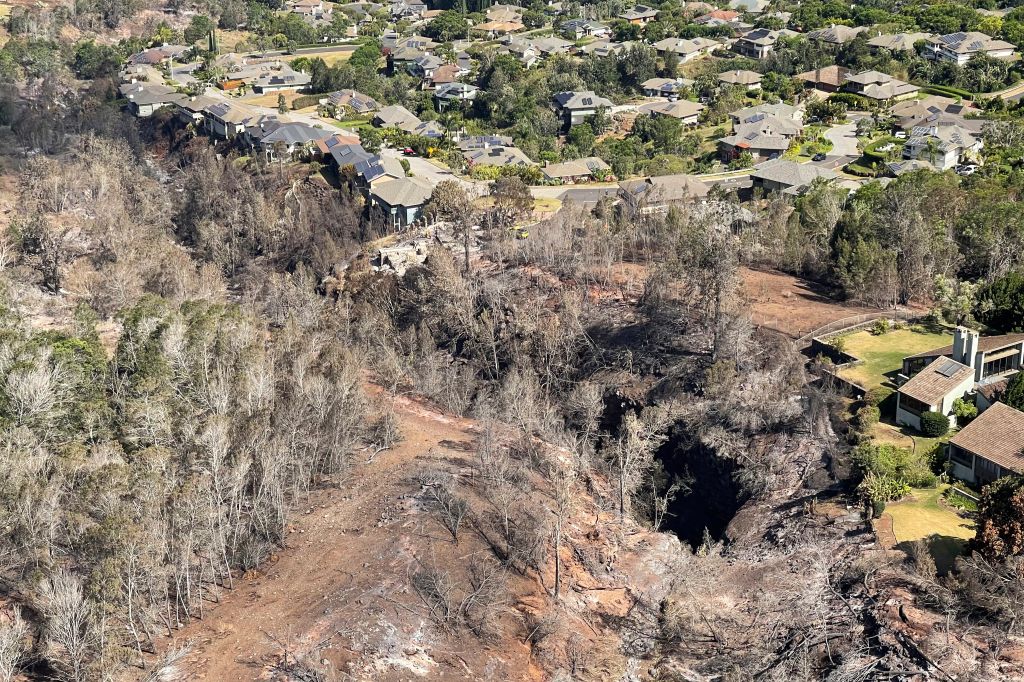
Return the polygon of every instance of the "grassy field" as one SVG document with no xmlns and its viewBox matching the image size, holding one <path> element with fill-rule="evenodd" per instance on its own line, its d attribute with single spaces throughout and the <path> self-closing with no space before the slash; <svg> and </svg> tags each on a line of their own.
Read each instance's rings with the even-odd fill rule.
<svg viewBox="0 0 1024 682">
<path fill-rule="evenodd" d="M 354 50 L 339 50 L 329 52 L 306 54 L 287 55 L 282 57 L 285 61 L 292 61 L 299 58 L 304 57 L 312 59 L 319 58 L 323 60 L 327 66 L 332 66 L 350 59 Z"/>
<path fill-rule="evenodd" d="M 869 390 L 883 385 L 895 388 L 890 378 L 901 369 L 904 357 L 947 345 L 952 344 L 952 334 L 944 331 L 939 333 L 914 331 L 903 329 L 876 336 L 867 331 L 860 331 L 845 336 L 844 351 L 864 361 L 862 364 L 843 369 L 841 373 L 843 377 L 855 382 Z"/>
<path fill-rule="evenodd" d="M 932 489 L 913 489 L 911 497 L 906 500 L 888 505 L 885 513 L 893 518 L 893 529 L 898 547 L 916 540 L 927 539 L 933 557 L 940 572 L 945 573 L 952 565 L 955 558 L 963 551 L 966 540 L 973 538 L 975 534 L 974 523 L 940 501 L 942 492 L 948 486 L 942 485 Z"/>
</svg>

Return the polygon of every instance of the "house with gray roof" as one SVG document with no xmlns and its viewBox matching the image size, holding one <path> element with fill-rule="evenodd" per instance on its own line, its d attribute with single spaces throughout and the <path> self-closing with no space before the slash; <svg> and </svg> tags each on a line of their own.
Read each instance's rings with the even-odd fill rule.
<svg viewBox="0 0 1024 682">
<path fill-rule="evenodd" d="M 720 83 L 733 86 L 745 86 L 747 90 L 757 90 L 761 89 L 762 75 L 759 73 L 747 70 L 731 70 L 719 74 L 718 79 Z"/>
<path fill-rule="evenodd" d="M 872 70 L 868 70 L 855 74 L 847 74 L 843 89 L 879 102 L 896 101 L 915 97 L 920 90 L 918 86 L 897 79 L 884 73 Z"/>
<path fill-rule="evenodd" d="M 255 141 L 255 146 L 265 153 L 268 161 L 272 161 L 284 154 L 285 158 L 294 158 L 301 155 L 309 154 L 318 140 L 324 140 L 334 135 L 334 131 L 321 128 L 302 122 L 285 122 L 277 125 L 272 130 Z"/>
<path fill-rule="evenodd" d="M 255 93 L 264 93 L 288 90 L 297 90 L 308 86 L 311 80 L 310 75 L 300 71 L 296 71 L 285 65 L 278 71 L 261 74 L 252 80 L 251 84 Z"/>
<path fill-rule="evenodd" d="M 257 111 L 241 103 L 223 101 L 219 100 L 203 109 L 207 129 L 213 135 L 224 138 L 233 138 L 244 133 L 247 127 L 255 124 L 261 116 Z"/>
<path fill-rule="evenodd" d="M 691 176 L 683 174 L 656 176 L 618 182 L 618 200 L 629 206 L 637 207 L 642 214 L 664 212 L 672 205 L 706 198 L 710 189 L 708 185 Z"/>
<path fill-rule="evenodd" d="M 566 128 L 582 123 L 589 117 L 594 115 L 600 109 L 609 109 L 613 106 L 611 101 L 597 95 L 592 91 L 568 91 L 557 93 L 553 99 L 556 110 L 562 118 Z"/>
<path fill-rule="evenodd" d="M 610 166 L 600 158 L 591 156 L 575 160 L 547 165 L 542 168 L 542 173 L 547 180 L 559 182 L 563 184 L 572 184 L 591 180 L 596 174 L 603 177 L 610 173 Z"/>
<path fill-rule="evenodd" d="M 128 111 L 137 117 L 151 117 L 155 111 L 163 107 L 172 105 L 186 97 L 178 93 L 175 89 L 165 85 L 154 83 L 128 83 L 120 86 L 119 91 L 122 97 L 126 99 Z"/>
<path fill-rule="evenodd" d="M 404 129 L 414 127 L 420 123 L 420 119 L 407 109 L 400 105 L 389 105 L 379 110 L 375 115 L 372 120 L 373 125 L 379 127 L 392 127 Z"/>
<path fill-rule="evenodd" d="M 722 47 L 722 43 L 705 37 L 698 37 L 693 39 L 673 38 L 668 38 L 655 42 L 653 46 L 663 56 L 669 53 L 674 53 L 682 64 L 711 54 L 715 49 Z"/>
<path fill-rule="evenodd" d="M 787 29 L 774 30 L 766 28 L 756 28 L 741 36 L 733 45 L 733 50 L 742 55 L 754 59 L 764 59 L 770 54 L 779 40 L 783 38 L 796 36 L 800 34 Z"/>
<path fill-rule="evenodd" d="M 433 186 L 425 180 L 415 177 L 403 177 L 383 182 L 371 188 L 368 195 L 370 205 L 382 211 L 387 222 L 393 230 L 400 230 L 415 222 L 422 212 L 424 206 L 431 197 Z"/>
<path fill-rule="evenodd" d="M 344 110 L 349 110 L 357 114 L 367 114 L 376 111 L 380 108 L 379 104 L 372 98 L 360 92 L 350 89 L 345 89 L 332 93 L 318 102 L 322 105 L 330 105 L 336 108 L 339 114 L 338 118 L 343 118 L 345 114 Z"/>
<path fill-rule="evenodd" d="M 956 124 L 944 125 L 939 123 L 913 128 L 903 148 L 903 158 L 927 161 L 938 170 L 942 171 L 954 168 L 964 157 L 978 154 L 983 146 L 982 138 Z"/>
<path fill-rule="evenodd" d="M 808 163 L 803 164 L 783 159 L 774 159 L 756 166 L 750 177 L 753 181 L 753 187 L 768 192 L 781 192 L 789 194 L 797 194 L 804 190 L 815 180 L 834 180 L 837 176 L 833 171 Z"/>
<path fill-rule="evenodd" d="M 916 52 L 915 45 L 919 42 L 926 41 L 932 37 L 932 34 L 921 32 L 912 32 L 914 33 L 881 34 L 868 39 L 867 42 L 868 46 L 875 50 L 883 49 L 893 52 Z"/>
<path fill-rule="evenodd" d="M 479 88 L 474 85 L 457 82 L 443 84 L 437 87 L 434 92 L 434 96 L 442 105 L 452 103 L 468 102 L 474 100 L 479 92 Z"/>
<path fill-rule="evenodd" d="M 700 114 L 705 110 L 705 105 L 687 100 L 680 99 L 675 101 L 647 103 L 639 107 L 639 111 L 655 117 L 662 116 L 678 119 L 685 125 L 698 125 Z"/>
<path fill-rule="evenodd" d="M 834 45 L 842 45 L 852 41 L 859 35 L 866 31 L 867 27 L 853 27 L 842 25 L 832 24 L 831 26 L 809 32 L 805 35 L 809 40 L 813 40 Z"/>
</svg>

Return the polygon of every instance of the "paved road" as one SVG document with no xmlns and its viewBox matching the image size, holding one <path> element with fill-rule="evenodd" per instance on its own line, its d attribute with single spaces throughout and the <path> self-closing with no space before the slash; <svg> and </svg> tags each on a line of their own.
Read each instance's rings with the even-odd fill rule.
<svg viewBox="0 0 1024 682">
<path fill-rule="evenodd" d="M 856 129 L 856 120 L 851 122 L 833 127 L 829 129 L 824 133 L 824 137 L 833 143 L 833 149 L 826 155 L 830 157 L 836 156 L 853 157 L 859 157 L 860 153 L 857 146 Z"/>
</svg>

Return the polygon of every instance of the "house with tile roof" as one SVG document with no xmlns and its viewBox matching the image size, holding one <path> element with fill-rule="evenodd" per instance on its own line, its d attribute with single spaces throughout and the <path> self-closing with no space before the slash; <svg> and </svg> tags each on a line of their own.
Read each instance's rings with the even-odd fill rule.
<svg viewBox="0 0 1024 682">
<path fill-rule="evenodd" d="M 761 88 L 762 74 L 747 70 L 731 70 L 719 74 L 718 79 L 720 83 L 732 86 L 745 86 L 747 90 L 758 90 Z"/>
<path fill-rule="evenodd" d="M 741 36 L 733 45 L 733 50 L 744 56 L 755 59 L 764 59 L 772 52 L 779 39 L 799 35 L 795 32 L 787 29 L 774 30 L 766 28 L 756 28 Z"/>
<path fill-rule="evenodd" d="M 913 159 L 926 161 L 940 171 L 955 168 L 962 158 L 976 155 L 983 148 L 983 140 L 980 136 L 956 124 L 928 123 L 912 129 L 903 149 L 903 159 Z"/>
<path fill-rule="evenodd" d="M 917 43 L 921 41 L 926 41 L 933 36 L 932 34 L 921 32 L 915 32 L 913 33 L 885 34 L 878 35 L 867 40 L 868 46 L 875 50 L 883 49 L 893 52 L 915 52 Z"/>
<path fill-rule="evenodd" d="M 958 397 L 973 402 L 982 411 L 993 403 L 983 395 L 989 387 L 1005 386 L 1005 382 L 1024 367 L 1024 334 L 1015 334 L 981 337 L 978 332 L 964 327 L 958 327 L 954 333 L 953 344 L 907 357 L 903 360 L 902 372 L 899 379 L 905 382 L 898 388 L 896 421 L 920 429 L 920 414 L 925 411 L 937 411 L 949 417 L 952 424 L 956 425 L 951 405 Z"/>
<path fill-rule="evenodd" d="M 687 100 L 673 100 L 675 101 L 648 103 L 639 107 L 638 112 L 647 113 L 653 117 L 662 116 L 678 119 L 685 125 L 698 125 L 700 114 L 705 110 L 705 105 Z"/>
<path fill-rule="evenodd" d="M 987 484 L 1003 476 L 1024 474 L 1024 413 L 1003 403 L 995 403 L 962 429 L 949 441 L 947 453 L 953 476 L 978 486 Z"/>
<path fill-rule="evenodd" d="M 598 96 L 594 91 L 567 91 L 554 94 L 553 100 L 555 109 L 563 119 L 563 123 L 566 128 L 585 122 L 587 118 L 594 115 L 600 109 L 608 109 L 612 108 L 612 102 L 606 98 Z"/>
<path fill-rule="evenodd" d="M 834 45 L 842 45 L 852 41 L 859 35 L 868 29 L 865 27 L 853 27 L 842 25 L 832 24 L 831 26 L 808 32 L 806 35 L 809 40 L 813 40 Z"/>
<path fill-rule="evenodd" d="M 918 86 L 902 81 L 884 73 L 872 70 L 867 70 L 859 73 L 847 75 L 843 90 L 880 102 L 897 101 L 915 97 L 920 90 Z"/>
<path fill-rule="evenodd" d="M 634 7 L 626 10 L 619 14 L 618 18 L 626 21 L 631 24 L 635 25 L 644 26 L 654 20 L 658 14 L 658 10 L 644 5 L 637 5 Z"/>
<path fill-rule="evenodd" d="M 842 88 L 851 72 L 849 69 L 836 65 L 830 65 L 798 74 L 794 77 L 804 82 L 806 87 L 815 89 L 831 93 L 837 92 Z"/>
</svg>

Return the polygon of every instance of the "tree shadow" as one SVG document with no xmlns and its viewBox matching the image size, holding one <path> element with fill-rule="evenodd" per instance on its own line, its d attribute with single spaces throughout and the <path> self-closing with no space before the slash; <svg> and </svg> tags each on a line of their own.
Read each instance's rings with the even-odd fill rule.
<svg viewBox="0 0 1024 682">
<path fill-rule="evenodd" d="M 923 539 L 934 561 L 939 575 L 944 576 L 952 569 L 956 558 L 966 551 L 967 540 L 961 538 L 936 534 L 932 534 Z M 896 548 L 901 550 L 910 556 L 912 551 L 910 546 L 914 541 L 905 541 L 897 544 Z"/>
</svg>

